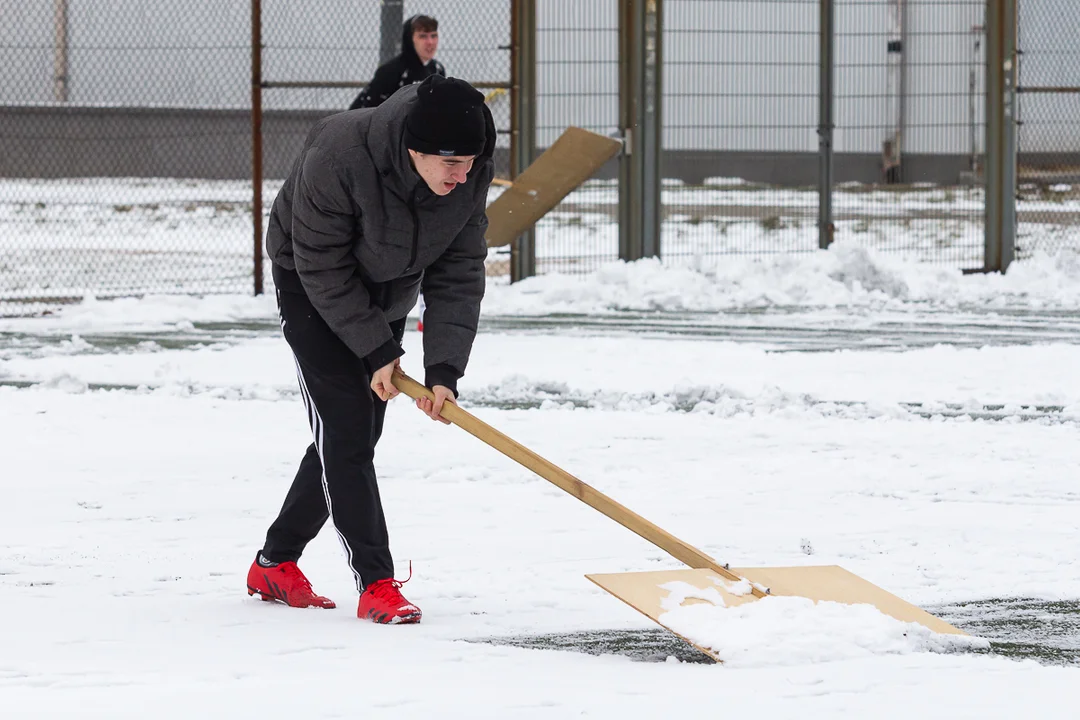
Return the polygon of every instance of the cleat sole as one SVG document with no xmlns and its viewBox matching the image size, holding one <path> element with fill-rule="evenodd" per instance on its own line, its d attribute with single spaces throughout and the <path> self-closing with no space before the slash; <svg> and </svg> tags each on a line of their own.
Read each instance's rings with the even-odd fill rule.
<svg viewBox="0 0 1080 720">
<path fill-rule="evenodd" d="M 399 616 L 383 621 L 375 621 L 380 624 L 416 624 L 420 622 L 422 616 L 419 614 L 414 614 L 412 615 Z"/>
<path fill-rule="evenodd" d="M 323 609 L 336 609 L 336 604 L 332 601 L 327 599 L 326 604 L 314 603 L 309 605 L 299 606 L 291 605 L 277 597 L 267 594 L 260 590 L 247 586 L 248 596 L 258 595 L 261 600 L 265 602 L 279 602 L 289 607 L 297 607 L 301 609 L 312 607 Z"/>
<path fill-rule="evenodd" d="M 265 594 L 258 590 L 248 586 L 248 595 L 251 596 L 258 595 L 260 599 L 265 602 L 272 602 L 276 600 L 276 598 Z"/>
</svg>

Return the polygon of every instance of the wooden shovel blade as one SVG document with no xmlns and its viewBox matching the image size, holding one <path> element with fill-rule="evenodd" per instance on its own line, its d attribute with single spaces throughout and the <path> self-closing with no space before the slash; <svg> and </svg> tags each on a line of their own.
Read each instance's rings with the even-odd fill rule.
<svg viewBox="0 0 1080 720">
<path fill-rule="evenodd" d="M 507 189 L 487 208 L 488 226 L 485 236 L 490 248 L 509 244 L 562 201 L 568 194 L 594 175 L 597 170 L 618 153 L 622 146 L 621 141 L 576 127 L 568 127 L 558 139 L 527 168 L 510 183 Z"/>
<path fill-rule="evenodd" d="M 902 621 L 918 623 L 937 633 L 967 635 L 959 629 L 839 566 L 808 566 L 804 567 L 731 568 L 732 572 L 752 582 L 768 588 L 772 596 L 800 596 L 816 601 L 831 601 L 849 604 L 870 604 L 885 614 Z M 726 608 L 759 600 L 754 594 L 728 591 L 734 584 L 708 568 L 679 570 L 585 575 L 588 579 L 664 627 L 659 618 L 666 610 L 662 604 L 671 592 L 661 586 L 674 581 L 686 583 L 710 594 L 718 592 Z M 717 661 L 722 660 L 714 652 L 697 644 L 680 634 L 676 633 L 689 643 Z"/>
<path fill-rule="evenodd" d="M 902 621 L 918 623 L 937 633 L 962 635 L 966 633 L 937 617 L 839 566 L 810 566 L 732 569 L 737 573 L 768 588 L 772 596 L 801 596 L 816 601 L 831 601 L 849 604 L 871 604 L 883 613 Z"/>
</svg>

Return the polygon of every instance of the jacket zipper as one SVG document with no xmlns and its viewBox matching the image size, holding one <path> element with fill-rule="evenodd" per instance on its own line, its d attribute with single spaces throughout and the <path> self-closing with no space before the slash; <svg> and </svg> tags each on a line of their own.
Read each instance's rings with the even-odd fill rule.
<svg viewBox="0 0 1080 720">
<path fill-rule="evenodd" d="M 408 205 L 413 221 L 413 237 L 410 258 L 406 271 L 411 271 L 416 261 L 418 253 L 419 231 L 419 227 L 418 216 L 415 209 L 415 195 L 410 195 L 410 199 Z"/>
</svg>

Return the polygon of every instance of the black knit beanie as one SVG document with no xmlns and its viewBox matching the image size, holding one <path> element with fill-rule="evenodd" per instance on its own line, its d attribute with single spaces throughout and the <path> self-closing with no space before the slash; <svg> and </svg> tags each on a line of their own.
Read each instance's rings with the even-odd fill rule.
<svg viewBox="0 0 1080 720">
<path fill-rule="evenodd" d="M 417 93 L 417 101 L 410 109 L 406 119 L 404 137 L 406 147 L 421 153 L 444 156 L 461 156 L 478 155 L 484 150 L 486 143 L 486 121 L 483 108 L 484 96 L 465 81 L 433 74 L 420 83 Z"/>
</svg>

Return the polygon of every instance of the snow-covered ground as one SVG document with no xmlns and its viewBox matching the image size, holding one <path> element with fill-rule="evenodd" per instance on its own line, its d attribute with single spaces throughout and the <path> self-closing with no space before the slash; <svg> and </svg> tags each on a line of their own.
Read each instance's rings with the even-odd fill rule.
<svg viewBox="0 0 1080 720">
<path fill-rule="evenodd" d="M 277 329 L 272 297 L 155 295 L 137 299 L 83 301 L 45 317 L 0 319 L 0 443 L 5 461 L 0 509 L 0 704 L 2 717 L 141 717 L 638 718 L 744 715 L 771 718 L 1067 718 L 1075 715 L 1080 630 L 1055 634 L 1080 608 L 1080 493 L 1074 479 L 1080 460 L 1079 262 L 1071 253 L 1039 256 L 1000 276 L 965 276 L 841 243 L 828 252 L 725 263 L 705 270 L 616 262 L 584 277 L 546 276 L 512 286 L 493 281 L 461 401 L 471 412 L 677 536 L 732 566 L 837 564 L 973 633 L 978 639 L 962 643 L 904 628 L 865 607 L 817 606 L 772 597 L 737 610 L 693 611 L 671 621 L 727 656 L 727 665 L 699 664 L 640 614 L 586 580 L 584 574 L 679 568 L 673 558 L 457 429 L 430 422 L 403 399 L 392 402 L 377 459 L 399 577 L 415 572 L 404 593 L 426 613 L 418 627 L 383 627 L 356 620 L 352 579 L 332 532 L 323 531 L 301 561 L 316 589 L 338 601 L 337 611 L 296 610 L 247 598 L 243 577 L 309 440 L 289 352 Z M 409 329 L 403 366 L 421 374 L 421 335 Z M 625 652 L 637 641 L 653 649 Z"/>
</svg>

